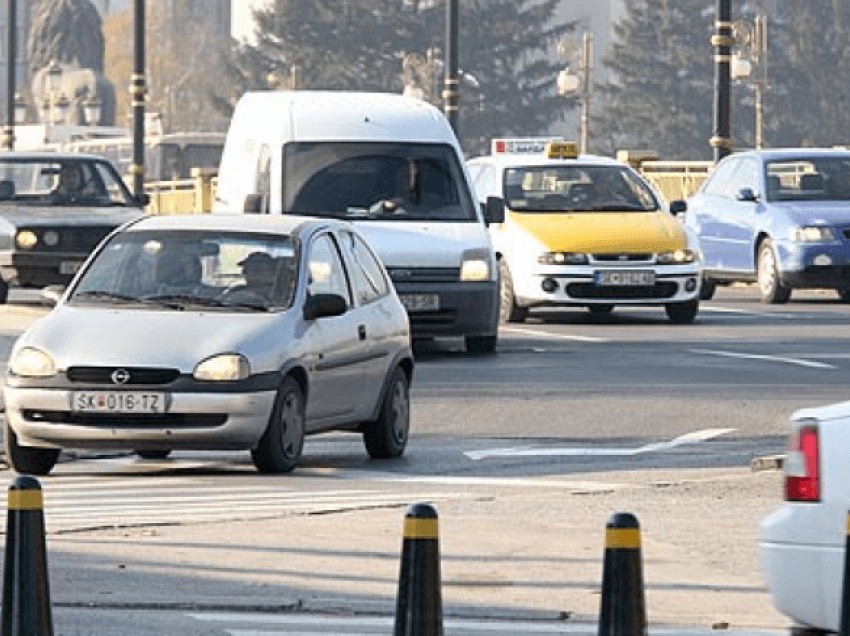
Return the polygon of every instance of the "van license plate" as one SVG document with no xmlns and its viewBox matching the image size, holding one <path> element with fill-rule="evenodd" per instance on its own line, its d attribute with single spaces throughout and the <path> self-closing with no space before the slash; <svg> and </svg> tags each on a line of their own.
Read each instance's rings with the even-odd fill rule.
<svg viewBox="0 0 850 636">
<path fill-rule="evenodd" d="M 595 272 L 595 281 L 597 285 L 616 286 L 651 286 L 655 284 L 655 271 L 626 270 L 602 270 Z"/>
<path fill-rule="evenodd" d="M 166 411 L 167 393 L 95 391 L 80 391 L 71 393 L 71 410 L 77 412 L 139 413 L 162 413 Z"/>
<path fill-rule="evenodd" d="M 401 294 L 400 299 L 406 310 L 410 312 L 425 311 L 436 311 L 440 309 L 440 297 L 436 294 Z"/>
</svg>

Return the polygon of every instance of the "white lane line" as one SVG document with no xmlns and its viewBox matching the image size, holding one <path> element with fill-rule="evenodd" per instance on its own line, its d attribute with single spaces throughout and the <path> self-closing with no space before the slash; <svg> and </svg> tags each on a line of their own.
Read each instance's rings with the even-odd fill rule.
<svg viewBox="0 0 850 636">
<path fill-rule="evenodd" d="M 732 432 L 736 429 L 724 428 L 722 429 L 705 429 L 685 434 L 669 441 L 652 443 L 635 448 L 613 448 L 579 447 L 556 448 L 542 447 L 517 447 L 463 452 L 472 461 L 496 457 L 519 457 L 578 456 L 632 456 L 645 453 L 665 451 L 686 444 L 697 443 Z"/>
<path fill-rule="evenodd" d="M 488 488 L 497 487 L 503 487 L 540 488 L 544 487 L 561 488 L 585 491 L 595 491 L 617 489 L 627 487 L 624 483 L 579 481 L 565 479 L 561 480 L 544 479 L 535 477 L 517 478 L 493 477 L 476 477 L 466 476 L 462 477 L 446 476 L 414 475 L 405 475 L 388 473 L 352 472 L 340 473 L 341 478 L 350 479 L 380 481 L 396 483 L 422 483 L 434 485 L 453 486 L 480 486 Z"/>
<path fill-rule="evenodd" d="M 574 341 L 591 342 L 609 342 L 609 339 L 587 336 L 580 336 L 564 334 L 558 334 L 531 329 L 508 327 L 501 327 L 500 331 L 522 336 L 537 337 Z"/>
<path fill-rule="evenodd" d="M 824 363 L 807 360 L 777 356 L 756 354 L 749 354 L 736 352 L 717 350 L 695 349 L 691 349 L 690 352 L 696 354 L 745 359 L 761 360 L 792 364 L 809 368 L 837 369 L 836 366 Z"/>
<path fill-rule="evenodd" d="M 707 306 L 701 303 L 700 308 L 700 312 L 708 312 L 728 314 L 737 314 L 741 316 L 754 317 L 767 317 L 783 319 L 793 319 L 797 320 L 805 318 L 813 318 L 813 315 L 774 312 L 758 311 L 725 307 L 711 306 Z"/>
</svg>

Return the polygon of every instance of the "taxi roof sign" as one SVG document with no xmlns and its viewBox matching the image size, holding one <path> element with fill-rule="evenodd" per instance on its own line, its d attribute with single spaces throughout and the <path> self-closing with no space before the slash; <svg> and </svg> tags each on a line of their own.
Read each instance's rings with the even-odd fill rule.
<svg viewBox="0 0 850 636">
<path fill-rule="evenodd" d="M 550 142 L 546 145 L 545 154 L 549 159 L 573 159 L 578 157 L 578 147 L 576 143 L 572 142 L 558 141 L 560 142 Z"/>
<path fill-rule="evenodd" d="M 529 137 L 530 138 L 494 139 L 491 142 L 491 153 L 495 155 L 498 154 L 539 154 L 544 152 L 549 142 L 562 142 L 565 140 L 560 137 Z"/>
</svg>

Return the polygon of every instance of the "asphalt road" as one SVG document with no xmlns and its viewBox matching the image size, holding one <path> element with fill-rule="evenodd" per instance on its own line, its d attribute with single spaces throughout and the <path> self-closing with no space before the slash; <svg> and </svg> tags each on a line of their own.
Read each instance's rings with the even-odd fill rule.
<svg viewBox="0 0 850 636">
<path fill-rule="evenodd" d="M 288 477 L 256 476 L 246 453 L 178 453 L 165 462 L 143 462 L 127 454 L 67 454 L 52 475 L 43 479 L 54 598 L 63 633 L 143 633 L 163 617 L 142 621 L 126 610 L 170 612 L 176 622 L 199 610 L 243 613 L 258 606 L 275 616 L 295 608 L 309 612 L 264 628 L 257 618 L 189 619 L 193 627 L 180 633 L 308 633 L 324 612 L 391 615 L 398 567 L 398 531 L 405 508 L 412 501 L 434 501 L 445 527 L 444 596 L 448 616 L 480 621 L 489 618 L 542 620 L 546 630 L 591 630 L 597 606 L 602 528 L 611 510 L 634 510 L 647 532 L 647 588 L 651 626 L 678 624 L 700 629 L 782 630 L 785 620 L 772 609 L 758 571 L 757 523 L 780 502 L 781 474 L 749 471 L 753 459 L 783 453 L 788 416 L 797 408 L 846 400 L 850 360 L 845 337 L 850 308 L 828 293 L 808 292 L 781 306 L 761 306 L 751 288 L 720 289 L 716 299 L 703 305 L 694 325 L 670 325 L 661 309 L 620 309 L 601 319 L 581 310 L 535 313 L 527 323 L 504 327 L 496 355 L 467 356 L 453 340 L 420 349 L 413 391 L 413 436 L 406 457 L 394 462 L 369 462 L 358 436 L 335 435 L 308 439 L 303 467 Z M 18 331 L 42 311 L 31 297 L 13 298 L 13 304 L 0 309 L 0 349 L 3 361 Z M 92 620 L 116 620 L 115 614 L 128 619 L 126 631 L 83 631 Z M 369 633 L 367 626 L 342 628 L 330 621 L 322 633 Z M 501 633 L 498 628 L 466 625 L 446 632 L 455 633 Z"/>
</svg>

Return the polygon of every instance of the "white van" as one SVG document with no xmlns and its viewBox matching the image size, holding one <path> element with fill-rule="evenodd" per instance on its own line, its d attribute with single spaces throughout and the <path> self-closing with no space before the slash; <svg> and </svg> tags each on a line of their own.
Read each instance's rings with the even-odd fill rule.
<svg viewBox="0 0 850 636">
<path fill-rule="evenodd" d="M 343 218 L 357 224 L 383 260 L 408 311 L 414 340 L 442 336 L 464 336 L 467 351 L 490 352 L 495 349 L 498 325 L 499 292 L 498 271 L 484 216 L 466 171 L 459 143 L 443 113 L 423 101 L 392 94 L 324 91 L 257 91 L 244 94 L 235 108 L 221 160 L 214 212 L 290 213 Z"/>
</svg>

